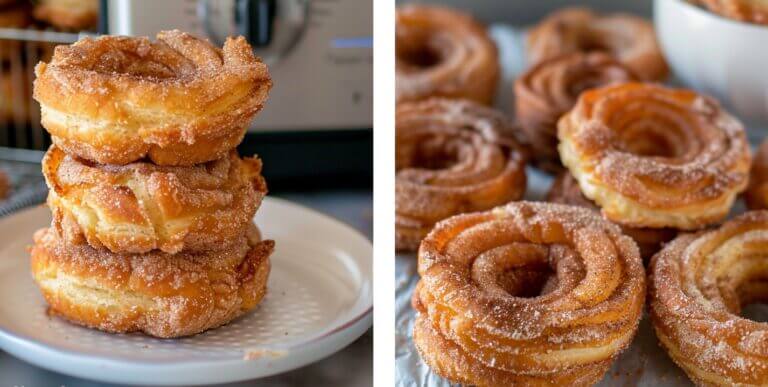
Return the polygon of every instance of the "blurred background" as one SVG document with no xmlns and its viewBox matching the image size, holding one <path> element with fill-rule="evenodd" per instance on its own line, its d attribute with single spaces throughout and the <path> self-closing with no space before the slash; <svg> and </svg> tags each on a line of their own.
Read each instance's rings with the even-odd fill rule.
<svg viewBox="0 0 768 387">
<path fill-rule="evenodd" d="M 40 161 L 51 140 L 40 124 L 39 105 L 31 98 L 34 67 L 39 61 L 49 61 L 56 45 L 72 43 L 83 37 L 107 34 L 153 36 L 160 30 L 177 28 L 207 38 L 219 47 L 228 35 L 244 35 L 269 66 L 274 85 L 263 111 L 256 117 L 239 149 L 241 155 L 258 154 L 264 161 L 264 174 L 269 184 L 270 195 L 289 199 L 328 214 L 349 224 L 371 238 L 372 232 L 372 43 L 372 1 L 366 0 L 0 0 L 0 169 L 9 175 L 12 187 L 6 195 L 0 194 L 0 216 L 43 202 L 47 191 L 40 170 Z M 372 370 L 372 338 L 369 332 L 345 350 L 306 368 L 260 381 L 264 386 L 370 385 Z M 0 350 L 0 385 L 53 386 L 65 385 L 91 386 L 102 385 L 42 370 L 12 358 Z"/>
<path fill-rule="evenodd" d="M 568 6 L 585 6 L 607 12 L 617 11 L 634 13 L 647 17 L 651 17 L 653 5 L 652 1 L 642 0 L 584 0 L 580 1 L 566 0 L 537 0 L 515 1 L 483 0 L 396 0 L 397 4 L 414 3 L 433 3 L 452 6 L 463 9 L 470 9 L 473 15 L 487 23 L 501 23 L 519 25 L 532 24 L 540 20 L 549 13 L 557 9 Z"/>
</svg>

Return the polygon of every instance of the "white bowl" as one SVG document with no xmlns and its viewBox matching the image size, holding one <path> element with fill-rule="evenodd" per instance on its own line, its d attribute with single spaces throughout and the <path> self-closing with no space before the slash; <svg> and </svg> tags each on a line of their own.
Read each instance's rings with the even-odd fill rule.
<svg viewBox="0 0 768 387">
<path fill-rule="evenodd" d="M 654 17 L 656 32 L 665 56 L 677 78 L 687 86 L 718 98 L 730 111 L 752 128 L 757 127 L 768 128 L 768 26 L 745 23 L 725 18 L 682 0 L 654 0 Z"/>
</svg>

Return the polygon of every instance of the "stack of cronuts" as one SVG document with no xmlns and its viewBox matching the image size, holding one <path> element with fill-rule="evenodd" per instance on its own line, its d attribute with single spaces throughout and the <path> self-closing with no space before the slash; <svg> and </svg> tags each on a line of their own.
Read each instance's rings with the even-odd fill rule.
<svg viewBox="0 0 768 387">
<path fill-rule="evenodd" d="M 768 208 L 768 141 L 761 149 L 754 164 L 742 124 L 707 95 L 661 85 L 668 71 L 649 22 L 626 14 L 602 15 L 580 7 L 557 11 L 529 30 L 526 49 L 529 68 L 514 81 L 514 122 L 491 107 L 500 73 L 496 47 L 483 26 L 466 13 L 442 7 L 407 4 L 397 10 L 396 247 L 401 252 L 417 251 L 420 279 L 412 297 L 417 313 L 412 338 L 423 360 L 439 375 L 458 383 L 485 386 L 530 385 L 592 385 L 601 379 L 617 355 L 632 343 L 647 298 L 656 335 L 671 357 L 696 383 L 704 385 L 762 385 L 768 383 L 768 325 L 740 317 L 743 306 L 768 299 L 768 211 L 752 211 L 724 223 L 738 196 L 745 191 L 749 209 Z M 556 175 L 545 202 L 519 201 L 525 194 L 525 164 Z"/>
<path fill-rule="evenodd" d="M 42 124 L 51 135 L 53 144 L 43 159 L 43 172 L 50 190 L 48 204 L 54 216 L 50 227 L 36 232 L 31 250 L 33 275 L 54 314 L 81 325 L 110 332 L 139 332 L 166 338 L 195 334 L 225 324 L 257 306 L 265 295 L 274 241 L 262 239 L 252 219 L 267 191 L 259 158 L 241 158 L 234 149 L 241 141 L 250 122 L 266 101 L 271 82 L 268 70 L 243 37 L 228 39 L 222 48 L 177 30 L 158 33 L 157 39 L 109 36 L 83 39 L 73 45 L 57 47 L 51 62 L 37 64 L 34 96 L 41 106 Z"/>
</svg>

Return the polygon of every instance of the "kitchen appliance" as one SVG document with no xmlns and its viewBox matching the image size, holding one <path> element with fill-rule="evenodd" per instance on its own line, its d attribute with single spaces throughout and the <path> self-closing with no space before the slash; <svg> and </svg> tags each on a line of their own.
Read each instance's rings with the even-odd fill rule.
<svg viewBox="0 0 768 387">
<path fill-rule="evenodd" d="M 109 34 L 153 36 L 160 30 L 175 28 L 209 38 L 214 44 L 221 45 L 227 36 L 244 35 L 253 46 L 257 54 L 269 64 L 274 83 L 266 108 L 253 123 L 253 131 L 338 130 L 372 128 L 372 0 L 107 0 L 106 5 L 106 30 Z"/>
<path fill-rule="evenodd" d="M 34 79 L 34 65 L 41 60 L 48 60 L 55 44 L 68 44 L 88 35 L 106 34 L 153 36 L 159 31 L 176 28 L 207 38 L 219 46 L 229 35 L 244 35 L 269 66 L 274 85 L 264 109 L 255 119 L 239 149 L 242 154 L 259 154 L 265 161 L 264 173 L 273 188 L 328 188 L 348 186 L 370 188 L 372 181 L 372 104 L 373 96 L 372 0 L 100 0 L 99 32 L 87 31 L 78 33 L 58 32 L 42 28 L 19 30 L 0 28 L 0 40 L 21 42 L 18 55 L 8 62 L 0 62 L 0 107 L 8 111 L 0 116 L 0 146 L 44 150 L 50 145 L 50 139 L 39 124 L 39 107 L 31 98 L 31 86 Z"/>
</svg>

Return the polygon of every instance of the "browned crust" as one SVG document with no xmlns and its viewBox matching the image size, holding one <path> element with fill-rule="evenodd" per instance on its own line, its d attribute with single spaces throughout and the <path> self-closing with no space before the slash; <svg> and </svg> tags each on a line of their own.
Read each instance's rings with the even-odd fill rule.
<svg viewBox="0 0 768 387">
<path fill-rule="evenodd" d="M 768 24 L 768 5 L 764 1 L 756 0 L 697 0 L 697 3 L 702 4 L 711 11 L 725 17 L 736 20 L 746 22 L 760 24 Z"/>
<path fill-rule="evenodd" d="M 244 233 L 267 191 L 265 180 L 261 175 L 261 161 L 257 158 L 241 159 L 233 150 L 227 157 L 196 166 L 182 167 L 159 166 L 143 161 L 122 166 L 94 164 L 66 154 L 53 145 L 43 158 L 43 172 L 50 190 L 48 204 L 53 213 L 53 229 L 68 243 L 76 245 L 87 243 L 96 248 L 106 248 L 115 253 L 143 253 L 156 249 L 169 253 L 227 249 L 231 243 Z"/>
<path fill-rule="evenodd" d="M 749 209 L 764 209 L 768 208 L 768 140 L 765 140 L 759 147 L 754 159 L 751 169 L 749 186 L 745 192 L 745 200 Z"/>
<path fill-rule="evenodd" d="M 78 246 L 69 245 L 58 239 L 50 229 L 44 229 L 35 234 L 35 243 L 31 250 L 32 273 L 50 306 L 51 312 L 77 324 L 109 332 L 120 333 L 139 331 L 157 337 L 168 338 L 192 335 L 220 326 L 255 308 L 264 297 L 270 268 L 269 257 L 274 248 L 274 242 L 269 240 L 258 242 L 251 246 L 242 235 L 238 244 L 228 251 L 195 254 L 187 253 L 172 255 L 161 253 L 137 255 L 122 255 L 94 249 L 86 245 Z"/>
<path fill-rule="evenodd" d="M 617 228 L 588 209 L 549 203 L 514 202 L 490 211 L 459 215 L 438 223 L 420 245 L 418 270 L 421 277 L 413 303 L 420 312 L 414 331 L 414 340 L 423 359 L 440 374 L 456 382 L 483 385 L 501 385 L 512 380 L 542 380 L 541 384 L 576 379 L 586 383 L 598 380 L 619 352 L 628 346 L 637 329 L 645 297 L 645 275 L 637 246 Z M 514 276 L 519 271 L 535 271 L 543 265 L 554 270 L 538 296 L 518 296 L 520 281 L 526 281 L 526 276 Z"/>
<path fill-rule="evenodd" d="M 618 59 L 628 67 L 643 81 L 660 81 L 666 78 L 669 71 L 656 38 L 653 27 L 649 21 L 639 17 L 621 13 L 601 15 L 583 7 L 569 7 L 552 13 L 531 29 L 527 39 L 527 55 L 529 63 L 534 64 L 553 57 L 568 53 L 583 51 L 606 51 Z"/>
<path fill-rule="evenodd" d="M 555 203 L 573 205 L 587 208 L 594 211 L 599 212 L 600 208 L 582 194 L 577 182 L 570 173 L 566 171 L 560 174 L 555 180 L 546 197 L 546 201 Z M 677 235 L 677 230 L 669 228 L 656 229 L 650 228 L 638 228 L 619 225 L 623 233 L 633 239 L 638 245 L 642 257 L 646 263 L 662 246 L 662 244 L 671 240 Z"/>
<path fill-rule="evenodd" d="M 397 109 L 396 126 L 396 248 L 403 251 L 414 250 L 435 222 L 459 213 L 489 209 L 500 204 L 521 198 L 525 190 L 525 159 L 520 147 L 510 136 L 512 129 L 510 122 L 499 112 L 470 101 L 452 100 L 435 98 L 418 102 L 400 104 Z"/>
<path fill-rule="evenodd" d="M 407 5 L 398 7 L 396 15 L 396 98 L 398 103 L 425 99 L 431 97 L 464 98 L 488 105 L 492 103 L 500 74 L 497 49 L 487 32 L 485 27 L 470 15 L 451 8 L 431 5 Z M 422 58 L 426 56 L 432 57 L 430 63 L 414 64 L 410 58 Z"/>
<path fill-rule="evenodd" d="M 590 90 L 582 93 L 576 106 L 558 121 L 558 134 L 561 159 L 571 158 L 570 172 L 583 183 L 579 175 L 587 176 L 592 185 L 600 187 L 593 198 L 582 186 L 582 190 L 602 208 L 604 213 L 613 221 L 635 227 L 652 226 L 644 222 L 665 223 L 654 227 L 672 226 L 685 229 L 697 229 L 721 220 L 726 216 L 734 197 L 747 187 L 751 158 L 751 154 L 744 129 L 740 122 L 720 107 L 719 103 L 713 99 L 690 90 L 669 88 L 658 84 L 628 82 Z M 618 203 L 619 199 L 632 204 L 633 217 L 625 213 L 627 206 L 606 207 Z M 661 214 L 674 216 L 676 224 L 670 224 L 671 219 L 657 219 Z"/>
<path fill-rule="evenodd" d="M 63 30 L 82 30 L 94 28 L 98 22 L 99 12 L 98 0 L 79 0 L 75 6 L 72 0 L 39 0 L 34 8 L 34 17 L 38 20 L 45 22 Z"/>
<path fill-rule="evenodd" d="M 575 105 L 579 94 L 586 89 L 607 85 L 612 83 L 635 80 L 635 76 L 621 63 L 609 55 L 599 52 L 587 53 L 575 52 L 544 60 L 530 68 L 514 81 L 515 109 L 518 124 L 523 129 L 528 144 L 532 149 L 532 158 L 542 169 L 552 172 L 563 170 L 557 150 L 557 120 Z"/>
<path fill-rule="evenodd" d="M 84 38 L 71 46 L 58 46 L 50 63 L 38 63 L 33 95 L 41 104 L 42 124 L 51 134 L 54 142 L 68 153 L 104 164 L 124 164 L 147 157 L 158 165 L 193 165 L 222 157 L 240 142 L 252 118 L 262 108 L 272 84 L 266 65 L 253 55 L 252 49 L 244 38 L 229 38 L 221 49 L 181 31 L 160 32 L 155 43 L 146 38 L 107 36 L 96 38 Z"/>
<path fill-rule="evenodd" d="M 768 244 L 768 211 L 752 211 L 738 216 L 715 229 L 682 235 L 667 245 L 652 259 L 649 271 L 649 293 L 651 321 L 662 344 L 674 361 L 699 385 L 765 385 L 768 381 L 768 349 L 766 335 L 768 324 L 740 317 L 742 307 L 753 302 L 764 302 L 767 296 L 765 254 Z"/>
</svg>

